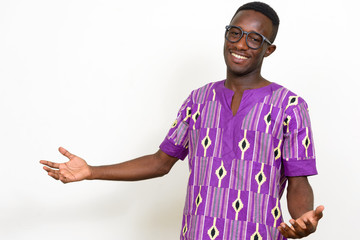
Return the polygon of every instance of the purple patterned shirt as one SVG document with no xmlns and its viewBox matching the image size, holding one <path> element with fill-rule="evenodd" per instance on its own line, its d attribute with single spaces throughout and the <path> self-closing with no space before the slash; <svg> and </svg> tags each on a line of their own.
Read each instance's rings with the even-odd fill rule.
<svg viewBox="0 0 360 240">
<path fill-rule="evenodd" d="M 188 155 L 190 173 L 182 225 L 181 239 L 193 240 L 208 239 L 216 240 L 239 239 L 263 240 L 276 239 L 285 239 L 276 228 L 283 221 L 280 204 L 280 200 L 287 181 L 287 176 L 304 176 L 317 174 L 313 141 L 307 104 L 303 99 L 276 83 L 257 89 L 245 90 L 237 114 L 233 116 L 231 105 L 233 91 L 224 87 L 225 80 L 208 84 L 192 92 L 181 107 L 177 118 L 165 139 L 159 148 L 169 155 L 182 159 Z"/>
</svg>

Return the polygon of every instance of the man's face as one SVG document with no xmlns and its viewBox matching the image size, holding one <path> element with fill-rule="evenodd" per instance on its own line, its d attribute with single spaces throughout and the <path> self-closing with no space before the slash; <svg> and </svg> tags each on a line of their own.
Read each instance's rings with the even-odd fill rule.
<svg viewBox="0 0 360 240">
<path fill-rule="evenodd" d="M 244 35 L 239 42 L 233 43 L 225 40 L 224 47 L 224 56 L 227 67 L 227 73 L 236 76 L 242 76 L 256 72 L 260 73 L 262 62 L 264 57 L 269 55 L 275 50 L 275 46 L 269 48 L 269 43 L 264 43 L 262 47 L 255 50 L 248 47 L 245 40 L 246 36 Z M 230 25 L 240 26 L 244 31 L 251 32 L 249 31 L 254 31 L 261 34 L 269 39 L 271 37 L 272 29 L 272 23 L 270 19 L 261 13 L 251 10 L 243 10 L 238 13 L 231 22 Z"/>
</svg>

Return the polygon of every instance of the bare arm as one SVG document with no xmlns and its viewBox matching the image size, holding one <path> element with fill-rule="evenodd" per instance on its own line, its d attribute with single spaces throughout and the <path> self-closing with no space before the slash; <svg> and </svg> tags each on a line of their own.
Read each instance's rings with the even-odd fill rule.
<svg viewBox="0 0 360 240">
<path fill-rule="evenodd" d="M 314 204 L 314 198 L 313 191 L 308 181 L 307 177 L 288 177 L 287 197 L 288 209 L 290 214 L 293 219 L 296 219 L 302 216 L 306 212 L 313 210 Z"/>
<path fill-rule="evenodd" d="M 288 180 L 287 196 L 288 208 L 290 214 L 293 219 L 290 220 L 291 226 L 289 227 L 286 223 L 281 223 L 278 229 L 285 237 L 290 238 L 300 238 L 305 237 L 312 233 L 317 229 L 318 221 L 322 218 L 324 207 L 320 206 L 313 210 L 313 204 L 314 198 L 312 189 L 308 181 L 307 177 L 289 177 Z"/>
<path fill-rule="evenodd" d="M 50 176 L 65 183 L 79 181 L 87 179 L 88 180 L 98 179 L 105 180 L 116 180 L 129 181 L 142 180 L 162 176 L 168 173 L 178 159 L 170 156 L 160 150 L 153 154 L 137 158 L 136 159 L 121 163 L 112 165 L 94 167 L 87 164 L 85 160 L 69 152 L 65 149 L 60 147 L 59 149 L 60 153 L 67 157 L 70 161 L 63 163 L 56 163 L 44 160 L 41 160 L 40 163 L 44 164 L 44 170 L 46 170 Z"/>
<path fill-rule="evenodd" d="M 171 169 L 178 159 L 170 156 L 159 149 L 156 153 L 149 155 L 144 156 L 125 162 L 113 165 L 93 167 L 90 168 L 92 173 L 89 179 L 116 180 L 128 181 L 132 181 L 148 179 L 162 176 L 168 173 Z"/>
</svg>

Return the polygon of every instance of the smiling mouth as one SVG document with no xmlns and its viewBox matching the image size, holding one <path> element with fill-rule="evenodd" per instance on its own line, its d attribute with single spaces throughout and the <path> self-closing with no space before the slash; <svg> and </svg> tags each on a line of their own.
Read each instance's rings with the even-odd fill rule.
<svg viewBox="0 0 360 240">
<path fill-rule="evenodd" d="M 231 55 L 238 59 L 244 59 L 244 60 L 248 59 L 248 57 L 242 56 L 235 53 L 231 53 Z"/>
</svg>

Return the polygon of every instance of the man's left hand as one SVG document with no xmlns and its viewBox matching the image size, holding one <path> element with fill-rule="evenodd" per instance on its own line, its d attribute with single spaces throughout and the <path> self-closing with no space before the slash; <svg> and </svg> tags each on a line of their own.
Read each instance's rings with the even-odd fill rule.
<svg viewBox="0 0 360 240">
<path fill-rule="evenodd" d="M 289 227 L 286 223 L 282 222 L 278 228 L 278 229 L 284 237 L 289 238 L 293 238 L 293 239 L 306 237 L 307 236 L 315 231 L 317 227 L 318 223 L 318 221 L 322 218 L 323 214 L 324 206 L 318 206 L 316 209 L 305 213 L 302 216 L 295 220 L 293 219 L 290 220 L 291 226 Z"/>
</svg>

